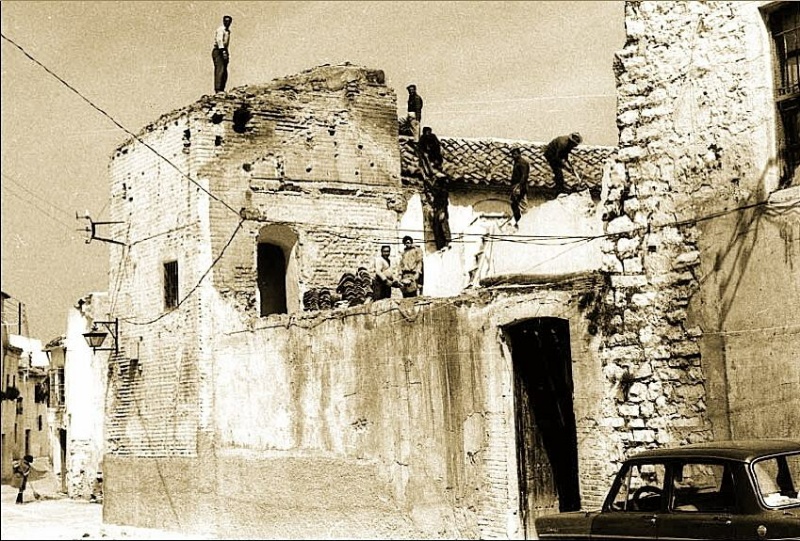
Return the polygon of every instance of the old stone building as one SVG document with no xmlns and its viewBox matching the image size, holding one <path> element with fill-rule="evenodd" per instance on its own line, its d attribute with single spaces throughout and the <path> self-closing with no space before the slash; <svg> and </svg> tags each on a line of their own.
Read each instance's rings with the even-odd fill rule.
<svg viewBox="0 0 800 541">
<path fill-rule="evenodd" d="M 775 84 L 782 66 L 773 32 L 783 4 L 638 2 L 626 5 L 627 43 L 617 58 L 619 149 L 581 145 L 574 157 L 582 178 L 555 194 L 539 143 L 442 138 L 453 241 L 448 249 L 434 250 L 424 213 L 417 159 L 398 131 L 395 94 L 379 71 L 349 65 L 323 66 L 269 83 L 208 97 L 159 119 L 115 152 L 110 166 L 114 238 L 126 244 L 111 249 L 110 303 L 120 322 L 120 353 L 111 359 L 106 417 L 105 519 L 110 522 L 264 536 L 448 536 L 502 538 L 532 536 L 531 519 L 538 514 L 599 504 L 619 460 L 637 449 L 727 436 L 791 436 L 798 431 L 797 300 L 797 183 L 792 175 L 791 140 Z M 426 244 L 424 297 L 303 311 L 303 295 L 313 288 L 335 288 L 343 272 L 369 266 L 381 244 L 396 242 L 407 233 Z M 533 193 L 517 231 L 507 224 L 511 144 L 519 144 L 532 164 Z"/>
</svg>

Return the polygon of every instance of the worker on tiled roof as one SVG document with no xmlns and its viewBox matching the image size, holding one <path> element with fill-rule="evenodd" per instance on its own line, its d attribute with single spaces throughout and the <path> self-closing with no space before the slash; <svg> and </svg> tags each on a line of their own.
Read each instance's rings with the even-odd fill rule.
<svg viewBox="0 0 800 541">
<path fill-rule="evenodd" d="M 577 176 L 577 174 L 569 160 L 570 152 L 582 142 L 582 136 L 577 132 L 570 133 L 572 134 L 559 136 L 549 142 L 544 151 L 544 155 L 553 171 L 554 175 L 553 179 L 555 184 L 555 188 L 557 192 L 562 192 L 565 184 L 563 171 L 566 170 Z"/>
<path fill-rule="evenodd" d="M 436 169 L 441 171 L 443 163 L 443 158 L 441 152 L 441 144 L 438 138 L 433 132 L 431 127 L 427 126 L 423 128 L 418 144 L 418 147 L 431 166 Z M 431 176 L 434 172 L 430 172 Z"/>
<path fill-rule="evenodd" d="M 530 170 L 530 163 L 522 156 L 520 147 L 514 147 L 510 150 L 513 161 L 513 168 L 511 182 L 512 186 L 511 201 L 511 205 L 515 227 L 517 227 L 522 213 L 526 210 L 527 204 L 527 198 L 528 182 Z"/>
</svg>

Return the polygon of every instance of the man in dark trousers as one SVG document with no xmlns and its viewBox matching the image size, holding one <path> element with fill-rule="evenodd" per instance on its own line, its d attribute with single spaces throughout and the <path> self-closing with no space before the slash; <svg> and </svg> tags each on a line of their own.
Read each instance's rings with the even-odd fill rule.
<svg viewBox="0 0 800 541">
<path fill-rule="evenodd" d="M 375 273 L 373 281 L 373 300 L 376 301 L 384 299 L 391 298 L 392 291 L 392 287 L 398 285 L 394 277 L 393 266 L 390 258 L 391 250 L 390 245 L 383 245 L 380 250 L 380 254 L 374 259 L 373 269 Z"/>
<path fill-rule="evenodd" d="M 564 177 L 563 170 L 565 169 L 571 173 L 576 174 L 572 165 L 569 160 L 570 152 L 582 142 L 582 136 L 577 131 L 569 135 L 559 136 L 549 142 L 544 151 L 544 155 L 554 173 L 554 178 L 555 188 L 558 193 L 564 190 Z"/>
<path fill-rule="evenodd" d="M 449 198 L 448 179 L 444 174 L 439 174 L 431 178 L 426 178 L 426 199 L 429 203 L 430 207 L 430 215 L 432 230 L 437 250 L 442 249 L 450 245 L 451 239 L 451 233 L 449 225 Z"/>
<path fill-rule="evenodd" d="M 411 84 L 407 86 L 408 95 L 409 93 L 407 108 L 408 116 L 411 121 L 412 132 L 415 140 L 418 140 L 420 136 L 419 128 L 421 124 L 422 117 L 421 116 L 423 104 L 423 101 L 421 97 L 417 92 L 416 85 Z"/>
<path fill-rule="evenodd" d="M 511 206 L 513 215 L 515 222 L 515 227 L 517 227 L 522 213 L 526 208 L 528 183 L 530 168 L 529 162 L 521 156 L 521 151 L 519 147 L 515 147 L 511 149 L 511 154 L 513 161 L 513 168 L 511 182 L 512 186 L 511 201 Z"/>
<path fill-rule="evenodd" d="M 424 257 L 422 251 L 414 242 L 412 237 L 407 235 L 403 237 L 404 251 L 401 255 L 400 266 L 400 271 L 401 275 L 400 282 L 402 295 L 404 298 L 420 296 L 424 281 L 423 264 Z"/>
<path fill-rule="evenodd" d="M 422 133 L 418 142 L 418 147 L 421 151 L 428 162 L 432 167 L 438 170 L 442 169 L 443 160 L 441 152 L 441 145 L 437 136 L 432 132 L 432 128 L 426 126 L 423 128 Z"/>
<path fill-rule="evenodd" d="M 16 499 L 16 504 L 20 504 L 24 503 L 24 493 L 27 487 L 29 478 L 32 468 L 33 456 L 28 454 L 23 457 L 19 462 L 14 464 L 14 472 L 19 478 L 17 482 L 19 483 L 17 496 Z M 36 494 L 35 489 L 33 494 Z"/>
<path fill-rule="evenodd" d="M 215 30 L 214 45 L 212 51 L 212 57 L 214 65 L 214 83 L 215 93 L 224 92 L 227 81 L 228 73 L 227 69 L 229 58 L 230 26 L 232 22 L 232 17 L 226 14 L 223 18 L 223 24 Z"/>
</svg>

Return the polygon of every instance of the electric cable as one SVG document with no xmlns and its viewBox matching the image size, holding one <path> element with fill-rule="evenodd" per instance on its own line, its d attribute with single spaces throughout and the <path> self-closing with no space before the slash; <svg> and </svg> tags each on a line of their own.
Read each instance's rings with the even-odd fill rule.
<svg viewBox="0 0 800 541">
<path fill-rule="evenodd" d="M 4 34 L 0 32 L 0 37 L 8 42 L 21 51 L 24 55 L 73 92 L 94 109 L 110 120 L 115 125 L 131 137 L 147 148 L 169 165 L 177 171 L 180 175 L 188 180 L 213 199 L 219 202 L 225 207 L 238 216 L 239 212 L 218 196 L 212 193 L 186 173 L 182 171 L 179 167 L 140 137 L 131 131 L 104 110 L 95 104 L 70 84 L 55 73 L 29 53 L 21 46 Z"/>
</svg>

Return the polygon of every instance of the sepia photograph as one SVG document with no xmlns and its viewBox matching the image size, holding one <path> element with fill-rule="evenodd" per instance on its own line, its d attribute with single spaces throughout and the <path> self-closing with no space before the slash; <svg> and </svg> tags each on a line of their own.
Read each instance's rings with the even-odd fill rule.
<svg viewBox="0 0 800 541">
<path fill-rule="evenodd" d="M 231 1 L 3 0 L 2 14 L 2 213 L 2 472 L 1 539 L 800 539 L 800 1 Z"/>
</svg>

